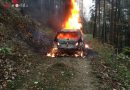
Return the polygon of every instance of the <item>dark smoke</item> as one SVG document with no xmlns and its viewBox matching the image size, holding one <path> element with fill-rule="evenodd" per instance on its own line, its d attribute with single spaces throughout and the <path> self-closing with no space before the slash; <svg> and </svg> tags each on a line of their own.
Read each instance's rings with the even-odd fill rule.
<svg viewBox="0 0 130 90">
<path fill-rule="evenodd" d="M 70 9 L 72 8 L 71 1 L 72 0 L 27 0 L 29 1 L 25 3 L 29 6 L 26 8 L 22 8 L 22 12 L 25 14 L 29 15 L 33 18 L 39 21 L 43 24 L 45 24 L 51 27 L 55 30 L 58 30 L 62 28 L 63 22 L 67 20 L 68 18 L 69 13 L 70 15 Z"/>
</svg>

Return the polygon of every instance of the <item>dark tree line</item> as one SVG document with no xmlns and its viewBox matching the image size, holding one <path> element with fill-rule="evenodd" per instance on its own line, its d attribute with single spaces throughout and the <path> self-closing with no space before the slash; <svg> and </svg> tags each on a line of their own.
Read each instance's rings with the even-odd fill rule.
<svg viewBox="0 0 130 90">
<path fill-rule="evenodd" d="M 130 46 L 130 1 L 128 0 L 95 0 L 95 10 L 93 11 L 91 19 L 94 23 L 93 37 L 98 38 L 104 43 L 109 43 L 113 45 L 119 50 L 121 50 L 123 47 Z"/>
<path fill-rule="evenodd" d="M 25 3 L 28 4 L 28 7 L 22 9 L 24 10 L 22 12 L 25 14 L 29 15 L 34 18 L 38 20 L 44 24 L 46 24 L 55 29 L 59 29 L 61 28 L 63 23 L 67 18 L 68 13 L 70 9 L 68 8 L 72 7 L 70 5 L 70 0 L 23 0 L 27 2 Z"/>
<path fill-rule="evenodd" d="M 63 8 L 60 8 L 64 5 L 63 4 L 62 0 L 29 0 L 28 3 L 28 7 L 26 8 L 24 8 L 24 13 L 31 16 L 32 17 L 36 19 L 44 24 L 47 24 L 55 28 L 57 28 L 61 27 L 61 23 L 63 19 Z"/>
</svg>

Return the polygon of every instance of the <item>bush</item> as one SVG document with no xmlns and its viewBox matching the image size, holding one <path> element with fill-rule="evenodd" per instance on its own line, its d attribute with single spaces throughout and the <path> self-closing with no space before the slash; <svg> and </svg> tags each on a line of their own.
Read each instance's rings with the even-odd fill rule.
<svg viewBox="0 0 130 90">
<path fill-rule="evenodd" d="M 120 54 L 116 55 L 115 56 L 110 58 L 107 62 L 107 64 L 108 62 L 112 71 L 113 69 L 116 73 L 116 75 L 111 75 L 115 78 L 112 78 L 116 80 L 120 83 L 121 83 L 121 86 L 129 90 L 130 88 L 130 57 L 127 55 L 130 51 L 130 50 L 127 46 L 126 48 L 124 48 L 122 52 Z"/>
<path fill-rule="evenodd" d="M 123 52 L 122 53 L 126 55 L 130 55 L 130 47 L 125 47 L 124 49 L 123 47 Z"/>
<path fill-rule="evenodd" d="M 122 52 L 118 54 L 118 55 L 114 53 L 114 48 L 107 44 L 103 44 L 94 39 L 91 39 L 92 45 L 93 45 L 93 49 L 97 51 L 98 52 L 98 56 L 97 58 L 92 60 L 92 64 L 95 71 L 97 75 L 97 76 L 101 82 L 101 90 L 108 89 L 108 90 L 112 90 L 113 88 L 117 90 L 130 90 L 130 47 L 127 47 L 123 48 Z"/>
</svg>

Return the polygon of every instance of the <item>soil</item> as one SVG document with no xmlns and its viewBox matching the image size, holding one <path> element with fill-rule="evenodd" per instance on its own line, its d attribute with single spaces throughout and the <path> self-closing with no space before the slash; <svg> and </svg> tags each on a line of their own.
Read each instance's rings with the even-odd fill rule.
<svg viewBox="0 0 130 90">
<path fill-rule="evenodd" d="M 33 66 L 31 66 L 30 71 L 27 76 L 26 79 L 21 86 L 21 87 L 18 88 L 18 90 L 98 90 L 98 81 L 95 76 L 92 72 L 93 70 L 90 64 L 90 59 L 84 58 L 66 57 L 59 57 L 55 58 L 43 57 L 42 55 L 38 55 L 36 60 L 32 61 L 32 62 L 36 64 Z"/>
</svg>

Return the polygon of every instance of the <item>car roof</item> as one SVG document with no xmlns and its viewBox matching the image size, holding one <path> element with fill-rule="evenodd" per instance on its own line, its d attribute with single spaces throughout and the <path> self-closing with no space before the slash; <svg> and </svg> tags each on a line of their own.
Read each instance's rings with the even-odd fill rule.
<svg viewBox="0 0 130 90">
<path fill-rule="evenodd" d="M 58 32 L 81 32 L 81 30 L 79 29 L 62 29 L 62 30 Z"/>
</svg>

